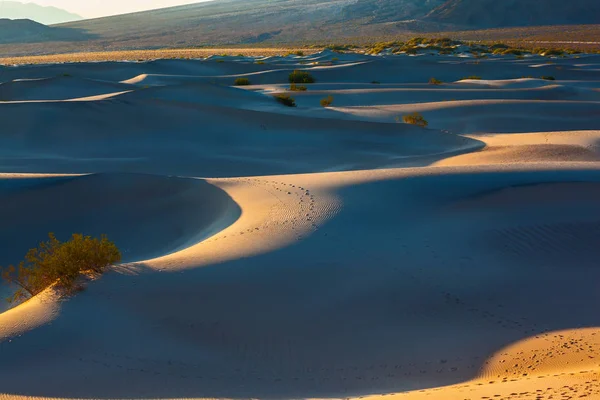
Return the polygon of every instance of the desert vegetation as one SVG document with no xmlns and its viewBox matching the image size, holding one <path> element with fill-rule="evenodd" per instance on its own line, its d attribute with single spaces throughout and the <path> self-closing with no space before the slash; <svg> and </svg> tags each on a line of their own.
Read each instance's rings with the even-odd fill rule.
<svg viewBox="0 0 600 400">
<path fill-rule="evenodd" d="M 274 97 L 279 103 L 289 107 L 296 107 L 295 99 L 288 95 L 283 93 L 281 94 L 274 95 Z"/>
<path fill-rule="evenodd" d="M 416 112 L 409 114 L 402 117 L 403 122 L 407 124 L 416 125 L 422 127 L 427 127 L 428 123 L 425 119 L 420 113 Z"/>
<path fill-rule="evenodd" d="M 290 83 L 301 84 L 307 84 L 314 83 L 315 81 L 311 74 L 305 71 L 296 70 L 289 74 L 289 81 Z"/>
<path fill-rule="evenodd" d="M 306 91 L 307 89 L 307 87 L 303 85 L 298 85 L 294 83 L 291 83 L 290 86 L 289 90 L 292 91 Z"/>
<path fill-rule="evenodd" d="M 66 294 L 71 294 L 79 289 L 78 280 L 82 274 L 90 274 L 99 275 L 105 272 L 108 267 L 117 263 L 121 260 L 121 254 L 116 245 L 105 236 L 97 238 L 80 234 L 73 234 L 70 240 L 62 242 L 51 232 L 47 241 L 40 243 L 38 247 L 29 250 L 22 261 L 17 265 L 11 265 L 5 268 L 1 268 L 1 276 L 4 281 L 17 287 L 16 293 L 7 300 L 11 302 L 23 301 L 40 293 L 50 286 L 57 285 Z"/>
<path fill-rule="evenodd" d="M 327 107 L 331 106 L 334 100 L 334 97 L 330 95 L 320 100 L 320 105 L 323 107 Z"/>
<path fill-rule="evenodd" d="M 247 78 L 238 78 L 234 80 L 234 85 L 239 86 L 246 86 L 251 84 L 249 79 Z"/>
<path fill-rule="evenodd" d="M 433 77 L 431 79 L 430 77 L 429 84 L 434 85 L 440 85 L 444 83 L 440 80 Z"/>
</svg>

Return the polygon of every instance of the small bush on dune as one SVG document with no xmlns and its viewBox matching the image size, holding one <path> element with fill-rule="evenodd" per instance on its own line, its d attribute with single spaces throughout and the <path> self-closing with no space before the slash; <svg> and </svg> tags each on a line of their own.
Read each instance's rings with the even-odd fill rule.
<svg viewBox="0 0 600 400">
<path fill-rule="evenodd" d="M 235 85 L 238 86 L 243 86 L 250 85 L 250 80 L 247 78 L 237 78 L 234 82 Z"/>
<path fill-rule="evenodd" d="M 557 79 L 553 76 L 543 76 L 540 78 L 544 80 L 548 80 L 553 81 Z"/>
<path fill-rule="evenodd" d="M 423 127 L 427 127 L 428 123 L 420 113 L 416 112 L 411 114 L 403 116 L 402 120 L 403 119 L 404 123 L 415 125 Z"/>
<path fill-rule="evenodd" d="M 462 78 L 462 80 L 479 80 L 483 79 L 479 76 L 473 75 L 471 76 L 470 76 Z"/>
<path fill-rule="evenodd" d="M 382 84 L 380 83 L 382 82 L 378 81 L 375 80 L 370 83 L 372 84 Z"/>
<path fill-rule="evenodd" d="M 297 85 L 294 83 L 293 82 L 290 86 L 289 90 L 292 91 L 306 91 L 307 89 L 307 87 L 302 85 Z"/>
<path fill-rule="evenodd" d="M 291 107 L 296 107 L 295 99 L 290 96 L 286 94 L 278 94 L 274 96 L 274 97 L 278 102 L 286 106 Z"/>
<path fill-rule="evenodd" d="M 19 288 L 12 297 L 6 300 L 12 302 L 25 300 L 40 293 L 47 288 L 55 284 L 59 285 L 67 295 L 73 293 L 78 289 L 76 283 L 82 273 L 102 274 L 110 266 L 121 260 L 121 253 L 113 242 L 109 241 L 107 237 L 103 235 L 100 239 L 75 233 L 68 242 L 61 242 L 50 232 L 48 241 L 40 243 L 39 247 L 32 249 L 26 254 L 25 259 L 16 266 L 11 266 L 1 269 L 3 281 L 15 285 Z"/>
<path fill-rule="evenodd" d="M 315 79 L 308 73 L 309 72 L 296 70 L 289 74 L 289 82 L 292 83 L 303 83 L 305 84 L 310 83 L 314 83 Z"/>
<path fill-rule="evenodd" d="M 322 107 L 330 107 L 334 100 L 333 96 L 330 95 L 325 98 L 321 99 L 320 103 Z"/>
<path fill-rule="evenodd" d="M 434 85 L 440 85 L 444 83 L 442 81 L 437 79 L 433 77 L 429 80 L 429 84 Z"/>
<path fill-rule="evenodd" d="M 256 61 L 256 64 L 260 65 L 264 65 L 266 63 L 263 61 Z"/>
</svg>

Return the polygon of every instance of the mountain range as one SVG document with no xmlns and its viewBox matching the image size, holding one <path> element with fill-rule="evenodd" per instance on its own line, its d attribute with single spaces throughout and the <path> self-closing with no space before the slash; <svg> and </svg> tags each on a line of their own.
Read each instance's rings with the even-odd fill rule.
<svg viewBox="0 0 600 400">
<path fill-rule="evenodd" d="M 0 1 L 0 18 L 5 19 L 29 19 L 36 22 L 47 25 L 63 23 L 65 22 L 81 20 L 83 18 L 76 14 L 66 11 L 62 9 L 50 6 L 41 6 L 34 3 L 24 3 L 13 1 Z"/>
<path fill-rule="evenodd" d="M 45 45 L 17 48 L 13 47 L 5 51 L 22 54 L 34 52 L 79 51 L 82 46 L 87 50 L 113 50 L 139 48 L 183 47 L 213 45 L 317 43 L 337 41 L 360 41 L 426 32 L 454 31 L 512 26 L 531 26 L 565 24 L 600 24 L 600 0 L 339 0 L 214 0 L 195 4 L 100 18 L 68 22 L 51 26 L 51 30 L 28 36 L 23 42 L 52 43 Z M 0 43 L 7 43 L 3 31 L 0 27 Z M 9 43 L 19 42 L 13 33 Z"/>
<path fill-rule="evenodd" d="M 172 45 L 201 44 L 236 44 L 240 43 L 318 41 L 340 38 L 352 38 L 368 36 L 387 36 L 410 31 L 432 31 L 511 26 L 600 23 L 600 1 L 595 0 L 358 0 L 216 0 L 209 2 L 69 23 L 61 26 L 80 29 L 102 38 L 124 42 L 133 37 L 146 41 Z"/>
</svg>

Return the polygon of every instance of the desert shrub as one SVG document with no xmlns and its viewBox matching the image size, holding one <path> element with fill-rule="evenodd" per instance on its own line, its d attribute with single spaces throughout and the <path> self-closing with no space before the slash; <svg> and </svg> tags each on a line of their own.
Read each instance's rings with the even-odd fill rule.
<svg viewBox="0 0 600 400">
<path fill-rule="evenodd" d="M 296 51 L 294 54 L 297 56 L 303 56 L 305 55 L 303 51 Z"/>
<path fill-rule="evenodd" d="M 250 85 L 250 80 L 247 78 L 237 78 L 234 82 L 235 85 L 238 86 L 243 86 Z"/>
<path fill-rule="evenodd" d="M 420 113 L 416 112 L 403 116 L 402 120 L 403 119 L 404 123 L 415 125 L 423 127 L 427 127 L 428 123 Z"/>
<path fill-rule="evenodd" d="M 333 62 L 335 62 L 339 61 L 339 58 L 338 57 L 334 57 L 330 60 Z"/>
<path fill-rule="evenodd" d="M 286 94 L 278 94 L 273 97 L 280 103 L 286 106 L 291 107 L 296 107 L 295 99 L 290 96 Z"/>
<path fill-rule="evenodd" d="M 226 61 L 222 60 L 216 60 L 216 63 L 223 63 Z"/>
<path fill-rule="evenodd" d="M 565 52 L 564 50 L 558 49 L 548 49 L 541 53 L 540 54 L 547 57 L 554 56 L 563 56 Z"/>
<path fill-rule="evenodd" d="M 461 79 L 463 80 L 481 80 L 482 78 L 480 76 L 472 75 L 470 76 L 468 76 Z"/>
<path fill-rule="evenodd" d="M 16 266 L 11 265 L 1 269 L 2 279 L 7 283 L 16 285 L 18 289 L 12 297 L 6 300 L 11 302 L 23 300 L 36 295 L 52 285 L 57 284 L 68 294 L 73 293 L 77 288 L 76 283 L 79 277 L 83 273 L 102 274 L 109 266 L 121 261 L 121 254 L 116 245 L 103 235 L 100 239 L 75 233 L 68 242 L 60 242 L 51 232 L 47 241 L 43 242 L 36 248 L 29 250 L 24 259 Z"/>
<path fill-rule="evenodd" d="M 429 84 L 434 85 L 440 85 L 444 83 L 442 81 L 437 79 L 433 77 L 431 79 L 430 77 Z"/>
<path fill-rule="evenodd" d="M 289 90 L 292 91 L 306 91 L 307 89 L 307 87 L 302 85 L 297 85 L 294 83 L 293 82 L 290 86 Z"/>
<path fill-rule="evenodd" d="M 328 107 L 332 104 L 334 100 L 333 96 L 330 95 L 320 100 L 320 105 L 323 107 Z"/>
<path fill-rule="evenodd" d="M 543 76 L 540 78 L 544 80 L 548 80 L 553 81 L 557 79 L 553 76 Z"/>
<path fill-rule="evenodd" d="M 289 82 L 292 83 L 314 83 L 315 79 L 309 73 L 305 71 L 296 70 L 289 74 Z"/>
<path fill-rule="evenodd" d="M 375 80 L 370 83 L 372 84 L 382 84 L 380 83 L 382 82 L 378 81 Z"/>
<path fill-rule="evenodd" d="M 259 65 L 263 65 L 266 63 L 263 61 L 256 61 L 255 63 Z"/>
<path fill-rule="evenodd" d="M 329 45 L 331 46 L 327 46 L 326 48 L 335 52 L 342 52 L 351 50 L 351 49 L 356 46 L 350 45 Z"/>
</svg>

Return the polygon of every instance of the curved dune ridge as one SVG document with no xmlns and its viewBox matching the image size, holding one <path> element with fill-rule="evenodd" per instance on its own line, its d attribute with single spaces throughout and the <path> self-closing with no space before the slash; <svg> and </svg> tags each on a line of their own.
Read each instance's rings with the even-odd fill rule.
<svg viewBox="0 0 600 400">
<path fill-rule="evenodd" d="M 533 399 L 600 398 L 600 329 L 597 252 L 600 235 L 600 97 L 596 55 L 557 59 L 494 57 L 475 61 L 448 56 L 374 56 L 326 51 L 314 55 L 256 58 L 215 56 L 200 60 L 159 60 L 147 62 L 44 65 L 2 69 L 0 77 L 14 98 L 0 103 L 0 172 L 0 219 L 0 265 L 15 261 L 51 230 L 62 238 L 74 232 L 109 235 L 124 252 L 124 262 L 70 299 L 49 291 L 0 314 L 0 399 L 230 398 L 357 398 L 389 396 L 401 399 Z M 318 81 L 303 92 L 289 92 L 288 73 L 296 69 L 308 70 Z M 404 124 L 402 116 L 417 111 L 430 123 L 427 128 Z M 284 92 L 296 98 L 297 107 L 285 107 L 271 97 Z M 248 77 L 251 86 L 234 87 L 236 77 Z M 321 98 L 333 96 L 331 107 L 321 107 Z M 440 86 L 427 84 L 431 76 L 444 81 Z M 462 79 L 475 74 L 484 79 Z"/>
<path fill-rule="evenodd" d="M 10 178 L 2 180 L 0 184 L 0 205 L 3 215 L 3 223 L 12 228 L 0 232 L 0 249 L 5 263 L 16 263 L 23 257 L 27 250 L 46 238 L 49 232 L 54 232 L 59 239 L 66 240 L 73 232 L 96 236 L 107 234 L 122 251 L 124 262 L 138 261 L 173 252 L 202 240 L 230 224 L 238 218 L 240 213 L 237 205 L 226 193 L 202 180 L 131 174 L 113 174 L 88 175 L 84 176 L 28 179 Z"/>
</svg>

